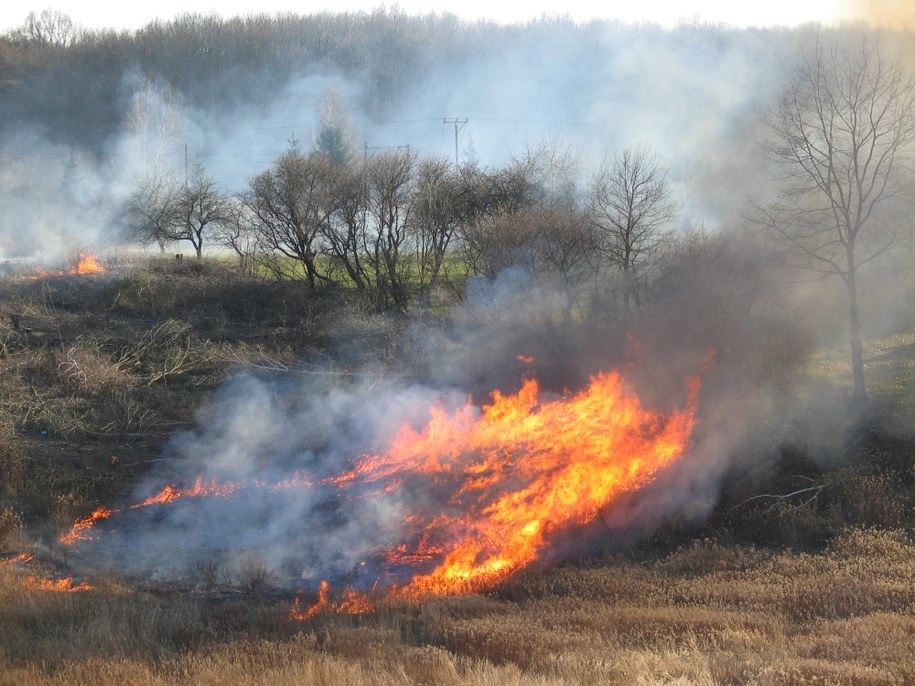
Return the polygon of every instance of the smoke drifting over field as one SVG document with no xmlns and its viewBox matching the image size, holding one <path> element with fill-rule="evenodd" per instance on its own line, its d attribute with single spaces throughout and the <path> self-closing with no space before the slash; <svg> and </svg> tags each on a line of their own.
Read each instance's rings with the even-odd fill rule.
<svg viewBox="0 0 915 686">
<path fill-rule="evenodd" d="M 0 135 L 4 160 L 0 190 L 6 210 L 0 224 L 0 257 L 33 256 L 39 259 L 78 247 L 116 251 L 124 241 L 118 215 L 120 205 L 146 174 L 168 172 L 181 179 L 198 161 L 228 191 L 242 190 L 251 176 L 270 166 L 294 137 L 304 149 L 311 146 L 324 97 L 334 91 L 348 109 L 354 153 L 404 146 L 424 156 L 454 157 L 454 127 L 443 118 L 470 118 L 459 130 L 459 156 L 496 166 L 545 140 L 557 141 L 582 159 L 583 176 L 626 146 L 646 143 L 662 155 L 690 217 L 717 223 L 732 221 L 747 190 L 761 181 L 760 157 L 753 141 L 757 110 L 766 107 L 782 78 L 786 58 L 800 34 L 686 26 L 672 31 L 598 23 L 581 26 L 564 22 L 543 22 L 521 27 L 494 27 L 452 36 L 453 45 L 416 44 L 403 56 L 379 48 L 378 60 L 390 66 L 347 70 L 318 63 L 286 79 L 267 78 L 255 96 L 235 96 L 230 74 L 213 74 L 211 100 L 168 82 L 168 76 L 131 68 L 105 73 L 118 84 L 104 111 L 110 125 L 62 117 L 67 109 L 78 118 L 82 104 L 48 91 L 67 87 L 37 82 L 22 96 L 62 111 L 60 117 L 27 117 L 9 101 L 10 115 Z"/>
<path fill-rule="evenodd" d="M 475 471 L 491 449 L 497 457 L 504 448 L 477 448 L 448 458 L 423 452 L 419 461 L 447 465 L 430 473 L 399 471 L 392 478 L 355 475 L 360 463 L 383 464 L 406 424 L 422 433 L 436 410 L 449 416 L 465 410 L 478 419 L 494 388 L 511 395 L 529 378 L 540 379 L 539 401 L 518 431 L 589 386 L 589 376 L 617 367 L 646 412 L 657 414 L 633 435 L 650 435 L 652 422 L 671 423 L 689 404 L 691 379 L 699 379 L 697 424 L 674 460 L 620 491 L 587 518 L 598 517 L 601 545 L 622 548 L 667 520 L 700 522 L 715 504 L 718 482 L 750 425 L 773 411 L 769 388 L 753 384 L 777 341 L 771 339 L 752 352 L 758 360 L 732 359 L 733 350 L 714 351 L 705 343 L 646 328 L 630 338 L 599 328 L 570 332 L 543 326 L 562 312 L 563 301 L 547 297 L 544 284 L 518 272 L 478 284 L 447 321 L 414 323 L 401 362 L 388 369 L 351 367 L 348 373 L 237 374 L 196 415 L 196 429 L 175 435 L 164 449 L 167 460 L 81 539 L 69 544 L 71 564 L 85 573 L 109 566 L 150 579 L 199 578 L 217 568 L 231 575 L 264 564 L 276 585 L 314 589 L 325 578 L 337 587 L 386 588 L 430 572 L 464 531 L 484 512 L 466 504 L 474 490 L 468 485 L 451 493 L 450 479 L 494 477 L 492 471 Z M 586 520 L 563 525 L 551 519 L 548 545 L 536 558 L 544 562 L 591 550 L 596 539 Z M 522 470 L 542 447 L 532 443 L 530 457 L 506 446 L 497 492 L 519 490 L 530 476 Z M 592 432 L 612 436 L 624 423 L 612 414 Z M 416 537 L 415 522 L 428 521 L 432 542 Z M 175 496 L 159 497 L 169 483 L 176 488 Z M 500 541 L 481 542 L 484 553 Z M 454 517 L 446 528 L 438 520 Z M 471 395 L 475 408 L 465 408 Z"/>
<path fill-rule="evenodd" d="M 586 388 L 592 375 L 618 367 L 648 413 L 643 424 L 663 435 L 668 422 L 689 427 L 686 440 L 661 442 L 660 454 L 679 458 L 647 473 L 594 513 L 618 535 L 645 534 L 667 517 L 699 522 L 714 507 L 719 480 L 755 427 L 791 413 L 793 374 L 811 348 L 834 337 L 837 305 L 824 285 L 787 283 L 782 270 L 765 261 L 750 240 L 726 233 L 741 221 L 748 193 L 764 197 L 773 172 L 759 148 L 760 115 L 780 91 L 795 47 L 812 39 L 814 31 L 740 31 L 703 26 L 660 29 L 545 22 L 514 28 L 491 28 L 487 45 L 429 44 L 406 54 L 378 51 L 380 63 L 347 68 L 314 62 L 306 74 L 265 78 L 262 92 L 233 94 L 231 72 L 210 83 L 212 100 L 133 67 L 117 74 L 116 124 L 84 144 L 42 121 L 28 125 L 20 118 L 0 132 L 0 144 L 9 163 L 0 170 L 0 259 L 61 260 L 79 248 L 118 251 L 125 243 L 121 206 L 143 179 L 167 172 L 180 180 L 200 163 L 226 191 L 242 191 L 251 177 L 269 167 L 294 139 L 309 149 L 329 92 L 345 105 L 355 155 L 405 146 L 421 155 L 453 158 L 455 129 L 442 118 L 468 118 L 459 128 L 458 156 L 494 168 L 545 140 L 571 151 L 577 175 L 561 173 L 557 183 L 581 190 L 592 172 L 623 149 L 644 143 L 661 156 L 679 209 L 668 254 L 654 268 L 658 276 L 651 317 L 638 318 L 590 306 L 604 285 L 585 280 L 571 288 L 560 276 L 513 266 L 490 278 L 471 278 L 461 301 L 444 319 L 425 313 L 407 329 L 393 365 L 360 365 L 366 343 L 345 341 L 333 353 L 343 362 L 325 372 L 276 376 L 239 373 L 197 414 L 196 429 L 173 436 L 166 448 L 167 460 L 112 513 L 98 516 L 92 534 L 75 542 L 74 564 L 97 570 L 107 566 L 153 578 L 188 575 L 214 562 L 229 569 L 263 561 L 279 583 L 315 585 L 323 579 L 366 586 L 391 573 L 386 583 L 403 583 L 411 572 L 373 558 L 380 551 L 397 549 L 416 512 L 433 513 L 442 506 L 440 481 L 393 477 L 381 494 L 373 482 L 340 479 L 363 455 L 385 453 L 405 424 L 420 432 L 435 413 L 460 414 L 471 394 L 475 418 L 495 388 L 511 394 L 533 375 L 542 385 L 531 415 Z M 172 483 L 185 494 L 141 506 Z M 481 449 L 454 459 L 458 472 L 486 452 Z M 689 378 L 701 376 L 702 390 L 692 392 Z M 552 554 L 567 554 L 575 544 L 564 542 Z M 432 557 L 410 569 L 427 572 Z M 684 232 L 705 224 L 710 234 Z"/>
<path fill-rule="evenodd" d="M 539 444 L 471 450 L 455 456 L 422 453 L 421 462 L 441 461 L 442 467 L 428 474 L 407 470 L 394 479 L 374 481 L 372 475 L 343 477 L 364 458 L 381 463 L 407 424 L 421 433 L 437 411 L 450 415 L 464 411 L 476 420 L 482 416 L 478 408 L 467 408 L 469 386 L 474 386 L 474 404 L 491 404 L 494 399 L 479 390 L 496 379 L 505 393 L 514 393 L 525 379 L 535 376 L 554 380 L 542 382 L 538 403 L 527 422 L 518 422 L 519 432 L 587 386 L 587 365 L 601 356 L 608 372 L 613 356 L 592 346 L 589 361 L 564 358 L 586 350 L 581 341 L 543 341 L 542 357 L 517 359 L 518 341 L 513 335 L 521 328 L 532 337 L 538 319 L 529 311 L 507 328 L 491 319 L 496 301 L 508 306 L 512 289 L 522 286 L 519 276 L 489 285 L 464 305 L 433 344 L 428 329 L 416 329 L 430 367 L 416 376 L 397 372 L 358 371 L 344 377 L 328 374 L 289 375 L 278 379 L 248 374 L 235 375 L 197 415 L 195 430 L 176 435 L 165 449 L 169 459 L 122 503 L 111 503 L 115 513 L 101 517 L 92 530 L 70 542 L 72 563 L 86 570 L 109 567 L 151 578 L 191 577 L 211 564 L 227 570 L 242 570 L 253 562 L 266 564 L 276 584 L 316 588 L 321 580 L 360 586 L 402 584 L 434 567 L 462 534 L 476 524 L 465 518 L 485 515 L 466 503 L 474 492 L 469 484 L 445 501 L 449 479 L 485 478 L 489 472 L 473 472 L 490 449 L 506 460 L 495 472 L 505 483 L 493 489 L 510 493 L 531 478 L 522 467 L 544 447 Z M 647 530 L 665 515 L 686 505 L 673 494 L 711 487 L 719 468 L 698 443 L 699 463 L 688 457 L 690 467 L 673 466 L 674 481 L 658 481 L 654 492 L 631 503 L 620 501 L 607 514 L 621 531 Z M 705 364 L 701 358 L 686 352 L 677 372 L 645 378 L 632 392 L 647 390 L 660 407 L 644 406 L 666 423 L 688 404 L 688 378 L 674 378 L 680 369 L 697 378 Z M 556 548 L 560 523 L 549 518 L 550 546 L 539 559 L 570 553 L 570 538 Z M 436 545 L 415 538 L 414 522 L 427 520 Z M 167 484 L 174 484 L 178 493 L 148 506 L 133 507 L 157 496 Z M 555 381 L 577 366 L 580 379 L 566 391 Z M 690 516 L 706 510 L 690 495 Z M 623 430 L 620 426 L 597 426 L 597 435 Z M 488 348 L 478 347 L 467 335 L 490 339 Z M 553 315 L 551 304 L 542 302 L 540 316 Z M 441 367 L 449 351 L 459 353 L 446 368 Z M 636 428 L 634 437 L 656 431 L 647 427 Z M 666 471 L 646 472 L 645 484 Z M 438 521 L 446 515 L 455 519 L 446 528 Z M 684 469 L 693 485 L 683 490 Z M 582 446 L 574 439 L 568 448 L 573 453 Z M 619 352 L 618 363 L 636 354 Z M 482 543 L 481 556 L 494 543 Z"/>
</svg>

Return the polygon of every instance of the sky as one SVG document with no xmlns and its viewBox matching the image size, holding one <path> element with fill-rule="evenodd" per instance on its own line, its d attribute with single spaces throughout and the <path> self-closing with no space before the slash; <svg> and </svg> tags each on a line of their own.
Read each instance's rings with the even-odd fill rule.
<svg viewBox="0 0 915 686">
<path fill-rule="evenodd" d="M 469 19 L 483 18 L 506 23 L 521 22 L 542 16 L 568 15 L 577 22 L 597 18 L 620 20 L 626 22 L 648 22 L 669 26 L 694 20 L 739 26 L 791 26 L 811 22 L 827 24 L 860 19 L 872 14 L 892 15 L 897 23 L 901 14 L 911 15 L 910 0 L 774 0 L 747 2 L 731 0 L 653 0 L 596 2 L 592 0 L 535 0 L 504 2 L 473 0 L 448 4 L 426 0 L 402 0 L 397 3 L 385 3 L 388 8 L 396 7 L 408 14 L 447 12 Z M 159 0 L 155 3 L 101 3 L 82 0 L 56 0 L 53 4 L 33 1 L 9 0 L 0 6 L 0 32 L 20 26 L 28 13 L 50 8 L 67 14 L 79 25 L 86 28 L 136 29 L 154 19 L 168 19 L 185 12 L 215 13 L 228 16 L 258 13 L 294 12 L 304 14 L 325 11 L 368 11 L 383 5 L 377 0 L 337 0 L 332 3 L 326 2 L 279 0 L 191 0 Z"/>
</svg>

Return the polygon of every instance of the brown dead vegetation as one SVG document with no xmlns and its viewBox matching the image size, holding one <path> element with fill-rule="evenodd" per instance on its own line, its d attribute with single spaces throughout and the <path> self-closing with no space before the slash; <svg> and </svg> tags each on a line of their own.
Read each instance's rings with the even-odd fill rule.
<svg viewBox="0 0 915 686">
<path fill-rule="evenodd" d="M 633 551 L 528 570 L 488 594 L 384 605 L 368 616 L 320 616 L 303 623 L 289 620 L 289 598 L 271 591 L 271 571 L 260 559 L 247 559 L 235 570 L 201 564 L 193 591 L 136 585 L 114 573 L 94 579 L 91 592 L 58 593 L 22 587 L 31 570 L 19 565 L 0 565 L 0 684 L 473 684 L 915 684 L 915 443 L 868 429 L 850 443 L 845 458 L 828 468 L 807 459 L 798 446 L 782 445 L 765 472 L 729 474 L 721 502 L 703 529 L 687 531 L 669 524 Z M 160 459 L 164 437 L 189 423 L 201 402 L 232 369 L 245 367 L 285 374 L 302 370 L 302 360 L 321 360 L 336 325 L 344 321 L 347 336 L 363 336 L 381 361 L 394 355 L 397 325 L 349 307 L 344 293 L 306 295 L 300 285 L 245 277 L 219 264 L 177 261 L 99 276 L 0 283 L 0 562 L 40 545 L 94 506 L 109 501 Z"/>
<path fill-rule="evenodd" d="M 288 620 L 288 603 L 249 596 L 218 602 L 165 592 L 140 591 L 114 579 L 90 592 L 65 594 L 21 589 L 16 582 L 23 572 L 1 567 L 0 630 L 7 639 L 0 648 L 0 683 L 37 684 L 87 683 L 188 684 L 247 683 L 405 684 L 807 684 L 907 684 L 915 678 L 915 548 L 904 532 L 854 528 L 843 531 L 824 554 L 777 552 L 697 541 L 655 562 L 637 562 L 621 557 L 594 560 L 589 567 L 571 566 L 530 571 L 496 593 L 389 606 L 365 616 L 325 616 L 303 623 Z"/>
</svg>

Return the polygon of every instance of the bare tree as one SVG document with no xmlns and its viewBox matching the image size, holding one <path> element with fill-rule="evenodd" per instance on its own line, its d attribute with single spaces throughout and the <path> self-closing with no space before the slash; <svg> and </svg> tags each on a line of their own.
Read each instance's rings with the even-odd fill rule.
<svg viewBox="0 0 915 686">
<path fill-rule="evenodd" d="M 177 241 L 187 241 L 191 243 L 199 260 L 202 256 L 202 251 L 205 238 L 224 224 L 233 221 L 233 213 L 231 205 L 214 180 L 208 176 L 203 168 L 198 165 L 194 170 L 189 183 L 180 188 L 172 205 L 171 220 L 168 233 L 171 239 Z"/>
<path fill-rule="evenodd" d="M 414 191 L 416 155 L 408 150 L 392 151 L 384 151 L 369 161 L 366 173 L 366 192 L 368 227 L 364 239 L 365 256 L 373 271 L 376 308 L 386 309 L 392 306 L 405 310 L 410 300 L 414 261 L 406 249 L 412 230 L 412 214 L 415 195 Z"/>
<path fill-rule="evenodd" d="M 175 240 L 174 222 L 175 216 L 175 205 L 181 191 L 181 185 L 170 176 L 152 176 L 142 181 L 127 200 L 123 208 L 122 222 L 133 237 L 143 243 L 154 241 L 158 243 L 160 251 L 164 253 L 166 243 Z"/>
<path fill-rule="evenodd" d="M 245 201 L 263 242 L 275 254 L 291 260 L 293 265 L 299 266 L 311 290 L 315 289 L 318 281 L 326 278 L 318 269 L 319 244 L 326 231 L 335 208 L 333 186 L 335 171 L 334 163 L 321 153 L 305 155 L 293 147 L 279 158 L 272 169 L 267 170 L 252 179 Z M 297 270 L 290 270 L 282 260 L 273 263 L 272 270 L 280 277 L 296 276 Z"/>
<path fill-rule="evenodd" d="M 168 159 L 169 151 L 174 149 L 179 133 L 182 129 L 184 116 L 181 96 L 167 84 L 159 82 L 151 78 L 146 78 L 133 94 L 129 108 L 123 119 L 123 125 L 136 156 L 136 165 L 140 174 L 144 177 L 155 177 L 169 172 L 169 167 L 174 168 L 173 160 Z"/>
<path fill-rule="evenodd" d="M 589 216 L 595 235 L 596 252 L 601 261 L 619 270 L 623 276 L 622 295 L 624 312 L 640 306 L 640 281 L 645 265 L 663 239 L 665 226 L 674 218 L 677 207 L 671 196 L 666 179 L 667 170 L 660 164 L 659 157 L 643 146 L 625 149 L 610 163 L 603 166 L 591 179 Z"/>
<path fill-rule="evenodd" d="M 334 211 L 324 229 L 324 236 L 331 269 L 337 270 L 342 268 L 347 278 L 361 295 L 368 296 L 372 283 L 368 262 L 363 251 L 368 216 L 366 202 L 366 164 L 362 163 L 352 167 L 335 167 L 331 188 L 334 199 Z"/>
<path fill-rule="evenodd" d="M 219 225 L 216 236 L 217 241 L 234 252 L 237 258 L 240 271 L 244 274 L 253 275 L 256 271 L 259 256 L 263 249 L 258 220 L 249 207 L 243 195 L 237 195 L 227 199 L 227 207 L 230 212 L 230 220 L 224 222 Z"/>
<path fill-rule="evenodd" d="M 478 211 L 475 199 L 475 177 L 472 166 L 456 169 L 445 158 L 428 158 L 421 161 L 418 166 L 416 186 L 416 205 L 414 213 L 415 236 L 420 286 L 427 292 L 436 286 L 442 273 L 449 248 L 457 238 L 461 227 L 473 220 Z"/>
<path fill-rule="evenodd" d="M 911 152 L 906 148 L 915 138 L 915 86 L 899 64 L 887 58 L 877 44 L 865 39 L 851 47 L 836 44 L 825 46 L 818 39 L 812 51 L 802 55 L 783 93 L 765 120 L 770 134 L 764 145 L 773 160 L 783 166 L 782 185 L 776 200 L 765 207 L 757 207 L 753 219 L 781 241 L 792 264 L 827 275 L 839 275 L 847 288 L 851 358 L 855 400 L 866 400 L 858 287 L 859 268 L 887 251 L 896 241 L 895 231 L 880 213 L 890 200 L 910 191 L 902 159 Z"/>
<path fill-rule="evenodd" d="M 22 26 L 12 32 L 11 36 L 13 40 L 41 46 L 64 48 L 71 44 L 77 37 L 77 31 L 70 17 L 66 14 L 56 10 L 45 9 L 38 13 L 33 11 L 28 14 Z"/>
</svg>

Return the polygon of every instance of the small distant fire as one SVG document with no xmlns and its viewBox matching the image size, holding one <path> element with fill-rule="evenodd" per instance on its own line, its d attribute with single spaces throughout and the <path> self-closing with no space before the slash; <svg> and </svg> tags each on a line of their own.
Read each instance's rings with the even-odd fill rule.
<svg viewBox="0 0 915 686">
<path fill-rule="evenodd" d="M 87 582 L 75 583 L 72 577 L 68 577 L 57 580 L 46 579 L 33 576 L 29 576 L 22 582 L 22 587 L 28 590 L 41 590 L 59 592 L 78 592 L 92 590 L 93 586 Z"/>
<path fill-rule="evenodd" d="M 528 379 L 514 395 L 493 391 L 491 403 L 478 408 L 470 402 L 452 411 L 431 406 L 427 424 L 418 430 L 406 424 L 382 452 L 363 455 L 344 472 L 319 479 L 300 472 L 283 481 L 235 483 L 197 480 L 192 487 L 168 486 L 144 501 L 119 508 L 101 508 L 73 524 L 58 540 L 67 546 L 93 541 L 102 535 L 96 526 L 120 513 L 191 498 L 230 497 L 243 490 L 322 489 L 342 503 L 392 497 L 408 503 L 426 503 L 397 515 L 398 521 L 386 522 L 386 537 L 377 549 L 365 550 L 348 588 L 335 591 L 327 580 L 320 584 L 316 602 L 306 608 L 298 598 L 288 616 L 299 621 L 327 612 L 356 614 L 372 611 L 377 599 L 417 599 L 432 595 L 457 595 L 488 590 L 538 559 L 565 533 L 593 522 L 619 495 L 645 487 L 686 452 L 695 424 L 700 381 L 697 376 L 686 381 L 686 400 L 681 408 L 666 414 L 649 411 L 617 371 L 595 375 L 586 390 L 550 399 L 542 398 L 537 380 Z M 371 595 L 357 589 L 373 587 Z"/>
<path fill-rule="evenodd" d="M 95 257 L 85 252 L 80 252 L 77 264 L 69 270 L 69 274 L 88 274 L 101 273 L 105 271 L 105 269 Z"/>
<path fill-rule="evenodd" d="M 93 586 L 87 582 L 76 583 L 72 577 L 57 579 L 51 579 L 30 574 L 19 582 L 20 587 L 29 590 L 37 590 L 59 592 L 78 592 L 92 590 Z M 28 567 L 37 561 L 32 553 L 20 553 L 14 557 L 0 562 L 0 567 Z"/>
<path fill-rule="evenodd" d="M 41 266 L 36 266 L 32 274 L 28 275 L 22 278 L 33 280 L 70 275 L 86 275 L 103 273 L 107 270 L 96 257 L 85 251 L 81 251 L 74 263 L 70 268 L 49 270 Z"/>
</svg>

